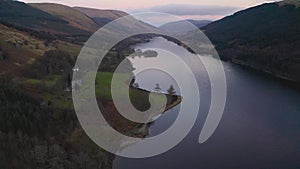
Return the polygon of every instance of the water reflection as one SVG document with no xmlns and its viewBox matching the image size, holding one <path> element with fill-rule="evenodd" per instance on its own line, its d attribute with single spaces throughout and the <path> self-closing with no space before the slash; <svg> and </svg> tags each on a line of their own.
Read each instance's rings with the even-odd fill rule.
<svg viewBox="0 0 300 169">
<path fill-rule="evenodd" d="M 228 97 L 223 119 L 212 138 L 206 144 L 198 144 L 197 139 L 207 114 L 206 113 L 210 104 L 210 94 L 209 83 L 201 67 L 193 67 L 197 72 L 201 93 L 201 109 L 196 124 L 191 132 L 186 139 L 173 149 L 166 153 L 156 157 L 137 160 L 117 157 L 114 163 L 114 169 L 130 169 L 141 168 L 145 169 L 160 168 L 166 168 L 179 169 L 184 168 L 211 169 L 220 168 L 224 169 L 239 168 L 251 168 L 255 169 L 266 168 L 298 168 L 300 165 L 300 104 L 300 92 L 282 84 L 277 81 L 243 69 L 239 66 L 228 63 L 223 63 L 226 71 L 228 87 Z M 159 81 L 159 87 L 166 91 L 170 88 L 170 83 L 178 95 L 180 92 L 174 81 L 168 75 L 152 70 L 136 76 L 136 82 L 142 88 L 153 89 Z M 134 66 L 137 70 L 143 68 L 147 64 L 162 64 L 171 63 L 170 69 L 180 74 L 180 68 L 176 67 L 176 63 L 172 62 L 172 55 L 162 55 L 160 50 L 158 57 L 152 58 L 142 58 L 130 59 Z M 146 44 L 139 44 L 137 48 L 144 50 L 160 47 L 173 51 L 182 57 L 188 58 L 190 54 L 175 44 L 160 38 L 157 38 Z M 154 135 L 162 132 L 171 125 L 176 117 L 176 112 L 178 108 L 174 107 L 158 119 L 149 127 L 149 135 Z M 189 81 L 188 76 L 185 80 Z"/>
</svg>

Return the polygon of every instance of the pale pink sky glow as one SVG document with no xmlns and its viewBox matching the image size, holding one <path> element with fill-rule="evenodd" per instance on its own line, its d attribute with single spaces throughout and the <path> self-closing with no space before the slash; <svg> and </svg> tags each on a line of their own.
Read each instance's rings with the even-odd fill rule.
<svg viewBox="0 0 300 169">
<path fill-rule="evenodd" d="M 243 8 L 256 5 L 267 1 L 265 0 L 22 0 L 22 1 L 30 3 L 45 2 L 59 3 L 71 6 L 79 6 L 96 8 L 103 9 L 116 9 L 128 11 L 137 9 L 153 7 L 153 6 L 171 4 L 180 4 L 201 5 L 208 5 L 229 6 L 239 7 Z"/>
<path fill-rule="evenodd" d="M 166 13 L 179 16 L 184 19 L 210 20 L 215 20 L 223 18 L 225 16 L 233 14 L 235 12 L 248 7 L 260 4 L 266 2 L 270 2 L 270 0 L 21 0 L 28 3 L 37 3 L 44 2 L 57 3 L 67 5 L 72 7 L 75 6 L 95 8 L 102 9 L 110 9 L 121 10 L 127 12 L 131 14 L 145 12 L 157 12 Z M 158 20 L 163 21 L 160 17 Z M 158 25 L 161 23 L 155 23 Z M 155 22 L 156 19 L 152 20 Z"/>
</svg>

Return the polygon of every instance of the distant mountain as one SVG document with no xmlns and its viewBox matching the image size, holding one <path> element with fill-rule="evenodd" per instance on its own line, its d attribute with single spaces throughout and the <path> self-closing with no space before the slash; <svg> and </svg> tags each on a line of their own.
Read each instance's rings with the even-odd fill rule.
<svg viewBox="0 0 300 169">
<path fill-rule="evenodd" d="M 122 24 L 119 26 L 124 26 L 124 28 L 128 28 L 149 30 L 157 29 L 157 28 L 153 26 L 142 21 L 138 20 L 132 16 L 125 12 L 116 10 L 104 10 L 91 8 L 75 7 L 73 8 L 85 14 L 88 16 L 100 26 L 102 26 L 101 27 L 110 22 L 119 18 L 126 16 L 126 20 L 128 20 L 128 22 L 121 22 L 117 24 Z M 134 25 L 131 23 L 135 23 Z"/>
<path fill-rule="evenodd" d="M 167 23 L 159 27 L 161 28 L 159 29 L 168 30 L 168 31 L 173 30 L 175 32 L 181 32 L 183 33 L 195 30 L 197 28 L 193 29 L 190 29 L 190 26 L 186 24 L 187 22 L 187 21 L 193 24 L 198 28 L 201 28 L 212 22 L 213 21 L 205 20 L 193 20 L 189 19 L 187 20 L 183 20 L 172 22 Z"/>
<path fill-rule="evenodd" d="M 91 8 L 77 7 L 75 7 L 73 8 L 85 14 L 91 18 L 95 22 L 100 26 L 102 26 L 108 23 L 109 22 L 124 16 L 128 15 L 130 15 L 125 12 L 116 10 L 103 10 Z"/>
<path fill-rule="evenodd" d="M 58 17 L 68 22 L 71 26 L 90 32 L 95 32 L 99 27 L 100 26 L 96 23 L 89 17 L 83 13 L 71 7 L 59 4 L 49 3 L 30 3 L 29 5 L 51 14 L 54 16 Z"/>
<path fill-rule="evenodd" d="M 189 19 L 186 21 L 190 22 L 196 26 L 196 27 L 201 28 L 207 25 L 213 21 L 207 20 L 193 20 Z"/>
<path fill-rule="evenodd" d="M 204 27 L 203 29 L 205 33 L 210 39 L 216 47 L 221 57 L 230 61 L 272 74 L 272 75 L 291 80 L 300 82 L 300 7 L 300 2 L 296 0 L 288 0 L 280 2 L 264 4 L 238 12 L 231 16 L 226 17 L 218 21 L 212 23 Z"/>
</svg>

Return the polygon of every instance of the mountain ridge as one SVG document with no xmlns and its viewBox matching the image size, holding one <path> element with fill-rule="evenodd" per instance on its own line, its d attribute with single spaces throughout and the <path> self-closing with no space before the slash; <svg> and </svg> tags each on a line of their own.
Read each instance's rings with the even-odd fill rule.
<svg viewBox="0 0 300 169">
<path fill-rule="evenodd" d="M 195 30 L 198 28 L 201 28 L 212 22 L 213 21 L 205 20 L 201 20 L 185 19 L 187 20 L 182 20 L 171 22 L 169 22 L 160 26 L 159 28 L 163 30 L 169 31 L 173 30 L 175 32 L 187 32 Z M 190 27 L 189 23 L 193 24 L 195 26 L 194 29 L 191 29 L 191 25 Z"/>
<path fill-rule="evenodd" d="M 30 6 L 34 7 L 51 14 L 64 20 L 68 22 L 71 26 L 87 31 L 91 32 L 95 32 L 99 27 L 92 19 L 83 13 L 71 7 L 64 5 L 53 3 L 29 3 Z"/>
<path fill-rule="evenodd" d="M 113 10 L 105 9 L 105 10 L 93 8 L 81 7 L 72 7 L 75 9 L 85 14 L 91 18 L 95 22 L 100 26 L 102 26 L 112 21 L 121 17 L 129 15 L 128 13 L 121 11 L 117 10 Z"/>
<path fill-rule="evenodd" d="M 265 72 L 284 79 L 300 82 L 300 76 L 296 72 L 300 72 L 300 52 L 299 48 L 300 44 L 300 8 L 297 8 L 294 4 L 287 1 L 284 2 L 268 3 L 246 9 L 209 24 L 202 29 L 215 46 L 221 58 L 248 67 Z"/>
</svg>

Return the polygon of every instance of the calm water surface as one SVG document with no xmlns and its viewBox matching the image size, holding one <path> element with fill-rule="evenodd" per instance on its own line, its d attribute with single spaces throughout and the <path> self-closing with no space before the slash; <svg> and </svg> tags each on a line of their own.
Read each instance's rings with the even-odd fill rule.
<svg viewBox="0 0 300 169">
<path fill-rule="evenodd" d="M 204 68 L 191 62 L 190 66 L 196 72 L 201 98 L 201 105 L 198 117 L 196 123 L 186 138 L 173 149 L 161 155 L 155 157 L 143 159 L 131 159 L 120 157 L 116 157 L 113 169 L 222 169 L 231 169 L 235 168 L 252 169 L 257 169 L 300 168 L 300 91 L 276 80 L 242 68 L 236 65 L 224 62 L 223 63 L 226 75 L 228 91 L 226 105 L 223 117 L 217 129 L 211 138 L 203 144 L 199 144 L 197 141 L 207 114 L 210 104 L 210 85 Z M 173 56 L 168 50 L 179 55 L 179 56 L 188 60 L 191 54 L 183 48 L 162 38 L 155 38 L 151 42 L 143 44 L 136 45 L 136 49 L 149 50 L 147 49 L 161 48 L 166 50 L 156 50 L 159 56 L 151 58 L 136 57 L 130 59 L 137 70 L 142 69 L 146 64 L 169 65 L 175 72 L 180 70 L 180 65 L 171 61 Z M 152 90 L 158 83 L 163 91 L 166 91 L 172 83 L 178 95 L 180 92 L 175 80 L 165 73 L 155 70 L 150 70 L 137 74 L 136 81 L 141 88 Z M 163 114 L 150 128 L 150 136 L 156 135 L 166 130 L 175 120 L 180 106 L 177 106 Z M 214 59 L 205 57 L 205 59 Z"/>
</svg>

